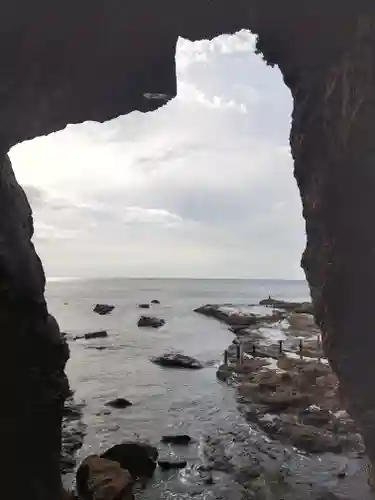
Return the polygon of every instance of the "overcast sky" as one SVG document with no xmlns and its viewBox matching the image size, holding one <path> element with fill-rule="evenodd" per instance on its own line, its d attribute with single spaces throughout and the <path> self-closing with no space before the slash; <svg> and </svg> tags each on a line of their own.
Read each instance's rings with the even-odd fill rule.
<svg viewBox="0 0 375 500">
<path fill-rule="evenodd" d="M 297 279 L 303 277 L 299 264 L 305 237 L 298 192 L 294 179 L 288 140 L 292 100 L 278 70 L 269 68 L 253 52 L 253 37 L 245 31 L 233 36 L 221 36 L 213 41 L 191 42 L 180 40 L 177 53 L 178 79 L 178 97 L 158 111 L 144 115 L 136 112 L 103 124 L 87 123 L 69 127 L 64 131 L 17 146 L 10 153 L 17 177 L 26 190 L 35 213 L 35 245 L 44 263 L 47 276 L 92 277 L 104 276 L 191 277 L 255 277 Z"/>
</svg>

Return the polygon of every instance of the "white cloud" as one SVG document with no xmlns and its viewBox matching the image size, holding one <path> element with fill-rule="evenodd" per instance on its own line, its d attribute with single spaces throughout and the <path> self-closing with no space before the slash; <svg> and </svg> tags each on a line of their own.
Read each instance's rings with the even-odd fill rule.
<svg viewBox="0 0 375 500">
<path fill-rule="evenodd" d="M 279 72 L 266 66 L 254 52 L 254 37 L 245 31 L 233 36 L 223 36 L 211 41 L 191 42 L 180 40 L 177 53 L 178 97 L 156 112 L 145 115 L 137 112 L 103 124 L 91 123 L 68 127 L 64 131 L 17 146 L 10 152 L 18 179 L 25 185 L 35 213 L 36 226 L 35 242 L 45 264 L 48 275 L 117 276 L 227 276 L 300 278 L 299 261 L 304 242 L 304 230 L 298 193 L 292 173 L 292 163 L 288 145 L 291 99 Z"/>
</svg>

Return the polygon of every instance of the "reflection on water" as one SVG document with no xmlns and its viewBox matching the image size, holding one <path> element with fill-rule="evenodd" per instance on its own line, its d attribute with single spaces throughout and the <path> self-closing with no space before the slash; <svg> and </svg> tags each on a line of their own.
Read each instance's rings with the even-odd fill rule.
<svg viewBox="0 0 375 500">
<path fill-rule="evenodd" d="M 223 351 L 234 338 L 225 325 L 194 313 L 193 309 L 205 303 L 223 303 L 240 305 L 244 308 L 270 295 L 287 300 L 307 300 L 309 295 L 305 283 L 291 282 L 216 280 L 114 280 L 84 282 L 77 281 L 52 283 L 48 287 L 48 299 L 50 310 L 57 318 L 63 331 L 68 332 L 68 337 L 102 329 L 108 330 L 109 338 L 70 342 L 71 356 L 67 369 L 76 402 L 80 404 L 78 414 L 69 423 L 73 434 L 83 447 L 77 450 L 78 460 L 90 453 L 96 453 L 124 440 L 140 438 L 158 446 L 161 456 L 187 459 L 188 467 L 182 471 L 162 472 L 158 470 L 152 483 L 137 495 L 145 499 L 181 499 L 195 497 L 206 499 L 229 499 L 256 498 L 281 500 L 318 499 L 316 485 L 322 488 L 340 484 L 336 473 L 342 466 L 342 458 L 328 455 L 322 459 L 305 456 L 271 441 L 255 428 L 244 421 L 237 410 L 234 390 L 216 380 L 216 367 L 221 361 Z M 162 368 L 151 363 L 150 357 L 176 350 L 197 358 L 207 365 L 203 370 L 191 371 Z M 148 313 L 166 319 L 166 325 L 160 329 L 138 329 L 136 323 L 142 312 L 136 305 L 158 299 L 162 304 L 152 306 Z M 159 443 L 162 435 L 171 433 L 189 434 L 195 441 L 188 447 L 169 446 Z M 108 409 L 104 404 L 115 397 L 125 397 L 134 405 L 123 410 Z M 115 310 L 109 316 L 98 316 L 91 311 L 96 303 L 115 304 Z M 255 477 L 254 469 L 260 465 L 266 468 L 267 474 Z M 349 463 L 353 473 L 362 466 L 362 462 L 353 460 Z M 212 477 L 199 468 L 203 466 L 213 466 Z M 72 481 L 72 473 L 65 476 L 67 485 Z M 368 492 L 361 493 L 361 500 L 367 500 Z M 74 451 L 73 442 L 66 448 Z M 293 483 L 293 493 L 288 485 Z"/>
</svg>

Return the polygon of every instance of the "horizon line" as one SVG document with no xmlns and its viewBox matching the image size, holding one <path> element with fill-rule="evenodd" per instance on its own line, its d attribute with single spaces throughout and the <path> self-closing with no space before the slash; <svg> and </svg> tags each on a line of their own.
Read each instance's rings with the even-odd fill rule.
<svg viewBox="0 0 375 500">
<path fill-rule="evenodd" d="M 218 280 L 222 281 L 227 280 L 240 280 L 244 281 L 248 280 L 259 281 L 298 281 L 305 282 L 306 278 L 289 278 L 265 277 L 267 278 L 259 277 L 195 277 L 181 276 L 177 277 L 167 276 L 162 277 L 144 276 L 102 276 L 80 277 L 54 276 L 46 277 L 46 282 L 79 281 L 102 280 Z"/>
</svg>

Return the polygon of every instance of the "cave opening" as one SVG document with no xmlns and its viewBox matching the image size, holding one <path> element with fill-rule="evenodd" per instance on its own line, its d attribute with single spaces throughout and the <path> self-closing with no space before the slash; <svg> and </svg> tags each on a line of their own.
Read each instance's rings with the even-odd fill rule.
<svg viewBox="0 0 375 500">
<path fill-rule="evenodd" d="M 41 265 L 30 243 L 33 233 L 32 215 L 22 190 L 13 175 L 7 152 L 16 144 L 85 120 L 102 121 L 137 109 L 156 108 L 155 97 L 175 94 L 174 56 L 177 31 L 164 24 L 155 28 L 148 23 L 140 33 L 129 30 L 140 41 L 145 31 L 153 34 L 154 45 L 139 43 L 140 58 L 131 58 L 128 43 L 124 54 L 133 65 L 130 69 L 107 63 L 124 31 L 118 23 L 101 51 L 101 43 L 104 39 L 100 14 L 103 6 L 90 12 L 93 28 L 82 41 L 82 51 L 74 52 L 74 43 L 81 39 L 81 27 L 87 13 L 78 9 L 67 38 L 60 23 L 43 23 L 42 29 L 35 37 L 34 23 L 17 23 L 18 31 L 5 30 L 3 47 L 11 46 L 15 51 L 3 54 L 5 67 L 11 68 L 4 75 L 0 144 L 2 149 L 0 195 L 1 275 L 1 330 L 13 334 L 4 336 L 5 351 L 18 354 L 6 358 L 2 366 L 3 394 L 8 403 L 2 415 L 2 442 L 10 463 L 18 463 L 25 472 L 23 485 L 18 481 L 12 468 L 7 466 L 6 473 L 17 490 L 17 496 L 38 500 L 54 500 L 60 485 L 58 470 L 62 405 L 68 390 L 64 369 L 68 354 L 52 318 L 48 316 L 44 295 L 44 276 Z M 233 26 L 252 26 L 260 36 L 258 48 L 270 64 L 278 64 L 293 96 L 291 146 L 294 162 L 294 172 L 301 195 L 307 234 L 307 246 L 302 262 L 310 287 L 316 319 L 323 332 L 324 350 L 339 380 L 343 398 L 364 439 L 371 464 L 375 463 L 375 402 L 370 382 L 375 379 L 373 359 L 372 307 L 375 284 L 373 273 L 373 236 L 370 230 L 373 205 L 373 184 L 372 167 L 374 156 L 372 131 L 374 64 L 372 10 L 356 12 L 367 4 L 364 0 L 358 7 L 344 6 L 338 24 L 335 9 L 326 9 L 323 16 L 293 2 L 293 22 L 279 23 L 279 10 L 270 9 L 272 15 L 254 2 L 251 21 L 246 17 L 239 23 L 231 18 L 213 28 L 207 17 L 207 33 L 200 22 L 191 33 L 187 29 L 190 19 L 178 24 L 180 32 L 195 40 L 219 32 L 233 32 Z M 83 200 L 82 193 L 89 193 L 85 184 L 74 201 L 46 193 L 31 185 L 28 190 L 37 212 L 47 207 L 50 212 L 45 222 L 37 215 L 37 243 L 42 255 L 42 241 L 60 240 L 55 249 L 80 236 L 76 226 L 79 211 L 81 226 L 95 231 L 97 221 L 113 220 L 118 211 L 103 211 L 103 201 Z M 162 177 L 166 191 L 175 195 L 175 210 L 159 206 L 149 188 L 147 206 L 136 201 L 121 214 L 121 223 L 128 226 L 139 222 L 150 231 L 150 220 L 156 221 L 159 237 L 163 225 L 177 234 L 175 244 L 161 237 L 166 249 L 186 249 L 181 224 L 188 222 L 190 231 L 197 231 L 202 240 L 207 235 L 194 218 L 186 220 L 181 214 L 193 213 L 185 200 L 166 188 L 168 177 Z M 233 111 L 245 120 L 248 107 L 235 99 L 227 101 L 217 91 L 211 100 L 197 88 L 186 86 L 184 97 L 216 111 L 225 107 L 229 124 Z M 209 250 L 200 265 L 229 269 L 241 254 L 242 240 L 226 242 L 225 253 L 213 262 Z M 211 204 L 206 193 L 199 193 L 206 172 L 199 168 L 199 182 L 193 185 L 194 205 L 204 207 L 210 229 L 213 225 L 210 213 L 218 209 L 218 203 Z M 215 128 L 220 121 L 198 120 L 204 131 L 213 131 L 220 149 L 215 166 L 226 156 L 221 148 L 226 133 Z M 90 177 L 103 189 L 110 178 L 98 174 L 100 165 L 108 169 L 107 157 L 96 156 L 90 161 L 98 166 L 90 170 Z M 187 144 L 183 142 L 160 153 L 160 164 L 185 154 Z M 82 249 L 83 263 L 78 269 L 85 274 L 89 265 L 86 258 L 95 243 L 88 239 Z M 245 198 L 237 195 L 235 209 L 228 223 L 233 227 L 244 206 Z M 208 160 L 199 138 L 188 144 L 195 146 L 195 160 Z M 150 177 L 156 175 L 146 154 L 136 159 Z M 224 180 L 214 168 L 209 174 L 208 185 L 215 188 Z M 130 74 L 137 76 L 126 97 L 120 91 Z M 207 250 L 217 249 L 222 232 L 214 227 L 213 239 Z M 33 464 L 18 452 L 25 447 L 36 451 Z M 225 177 L 226 195 L 233 183 L 232 166 Z M 224 217 L 234 202 L 222 195 L 220 206 L 225 206 Z M 122 200 L 121 189 L 117 201 L 112 190 L 104 191 L 114 205 Z M 90 122 L 85 132 L 93 143 L 95 125 Z M 75 224 L 54 226 L 57 215 Z M 18 146 L 10 152 L 16 164 L 22 165 L 16 158 L 23 146 Z M 142 255 L 134 246 L 132 254 L 142 268 Z M 133 195 L 140 183 L 134 168 Z M 9 53 L 20 64 L 9 65 Z M 286 219 L 299 211 L 285 210 Z M 244 195 L 253 178 L 242 185 Z M 70 261 L 68 250 L 59 261 Z M 277 205 L 273 210 L 280 214 L 285 206 Z M 111 237 L 104 231 L 100 243 Z M 165 262 L 175 274 L 174 262 Z M 150 238 L 142 241 L 144 247 L 150 246 Z M 144 230 L 133 236 L 151 235 Z M 63 270 L 47 271 L 62 276 Z M 260 202 L 269 207 L 266 195 Z M 261 228 L 266 227 L 267 220 L 260 220 Z M 155 254 L 154 266 L 161 264 Z M 151 90 L 146 84 L 151 81 L 155 84 Z M 68 65 L 64 56 L 72 54 Z M 92 53 L 98 58 L 81 57 Z M 98 64 L 103 72 L 97 77 Z M 81 174 L 74 168 L 73 177 Z M 189 187 L 185 177 L 183 188 Z"/>
<path fill-rule="evenodd" d="M 297 187 L 291 175 L 293 167 L 289 144 L 289 136 L 292 101 L 278 68 L 269 68 L 254 52 L 255 38 L 250 32 L 242 31 L 234 35 L 223 35 L 215 39 L 192 42 L 180 38 L 177 47 L 176 57 L 178 93 L 176 98 L 152 113 L 135 112 L 102 124 L 91 122 L 68 126 L 65 130 L 15 146 L 10 153 L 16 176 L 26 191 L 34 213 L 34 241 L 48 278 L 143 277 L 203 277 L 304 279 L 299 263 L 304 244 L 304 230 Z M 273 259 L 275 247 L 279 258 Z"/>
</svg>

